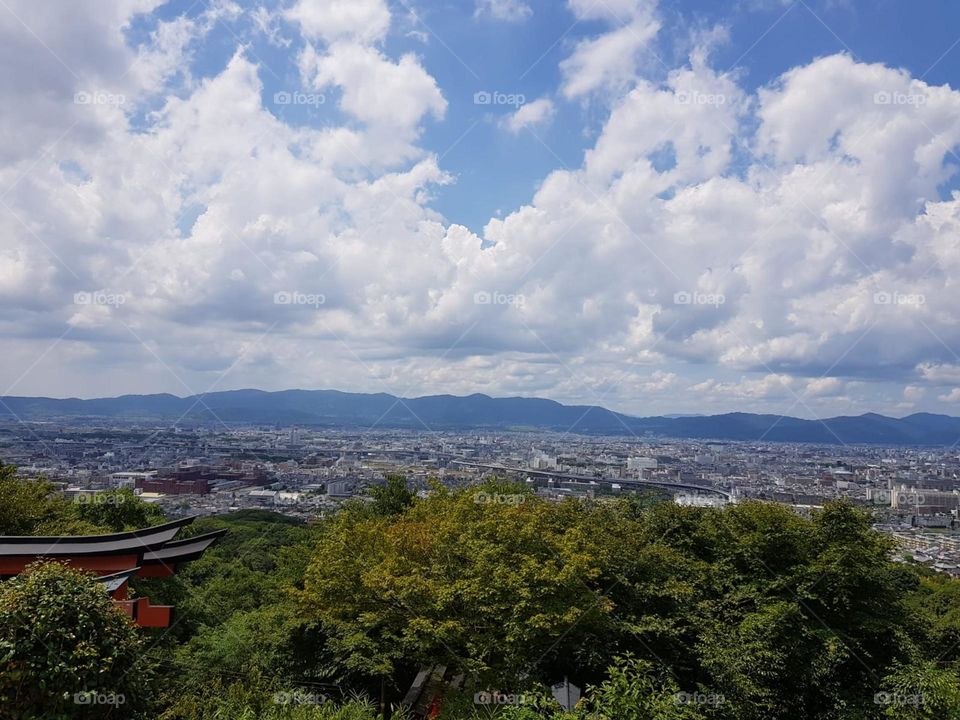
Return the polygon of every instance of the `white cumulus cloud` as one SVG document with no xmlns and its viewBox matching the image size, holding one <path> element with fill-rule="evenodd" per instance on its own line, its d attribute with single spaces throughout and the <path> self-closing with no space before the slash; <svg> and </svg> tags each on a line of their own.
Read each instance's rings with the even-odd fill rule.
<svg viewBox="0 0 960 720">
<path fill-rule="evenodd" d="M 528 127 L 536 127 L 549 123 L 555 113 L 555 106 L 549 98 L 541 98 L 531 102 L 523 104 L 519 109 L 504 120 L 503 124 L 506 129 L 515 134 Z"/>
</svg>

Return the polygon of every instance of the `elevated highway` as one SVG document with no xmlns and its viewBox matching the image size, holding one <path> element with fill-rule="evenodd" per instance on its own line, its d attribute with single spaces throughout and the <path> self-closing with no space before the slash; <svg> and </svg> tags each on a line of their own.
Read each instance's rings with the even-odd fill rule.
<svg viewBox="0 0 960 720">
<path fill-rule="evenodd" d="M 678 483 L 662 481 L 615 478 L 601 478 L 555 471 L 521 467 L 515 467 L 492 463 L 480 463 L 462 460 L 453 460 L 448 464 L 464 467 L 470 467 L 523 475 L 527 476 L 578 482 L 591 482 L 610 485 L 615 483 L 625 487 L 655 487 L 680 492 L 695 492 L 720 496 L 727 501 L 731 501 L 732 496 L 729 492 L 709 486 L 699 485 L 691 483 Z"/>
</svg>

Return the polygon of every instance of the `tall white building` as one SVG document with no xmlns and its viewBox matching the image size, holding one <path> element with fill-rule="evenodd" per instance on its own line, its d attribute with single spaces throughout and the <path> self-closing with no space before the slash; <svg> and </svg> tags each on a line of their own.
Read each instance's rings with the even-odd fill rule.
<svg viewBox="0 0 960 720">
<path fill-rule="evenodd" d="M 556 456 L 551 456 L 544 453 L 535 452 L 531 462 L 533 469 L 557 469 L 558 465 Z"/>
<path fill-rule="evenodd" d="M 627 470 L 657 469 L 658 465 L 656 458 L 636 456 L 627 458 Z"/>
</svg>

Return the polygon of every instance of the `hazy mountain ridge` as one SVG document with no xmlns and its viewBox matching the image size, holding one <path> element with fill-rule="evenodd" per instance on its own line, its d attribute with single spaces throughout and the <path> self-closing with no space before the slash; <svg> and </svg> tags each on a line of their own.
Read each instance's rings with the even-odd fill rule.
<svg viewBox="0 0 960 720">
<path fill-rule="evenodd" d="M 633 417 L 596 406 L 567 405 L 541 398 L 436 395 L 402 399 L 386 393 L 369 394 L 324 390 L 289 390 L 274 392 L 249 389 L 217 392 L 183 398 L 168 394 L 134 395 L 84 400 L 75 398 L 5 397 L 0 402 L 0 417 L 33 421 L 91 417 L 169 421 L 212 421 L 326 426 L 343 425 L 437 429 L 468 428 L 530 428 L 587 434 L 636 435 L 650 434 L 682 438 L 821 443 L 953 445 L 960 439 L 960 418 L 923 412 L 897 419 L 873 413 L 814 420 L 775 415 L 736 412 L 718 415 L 686 415 L 650 417 Z"/>
</svg>

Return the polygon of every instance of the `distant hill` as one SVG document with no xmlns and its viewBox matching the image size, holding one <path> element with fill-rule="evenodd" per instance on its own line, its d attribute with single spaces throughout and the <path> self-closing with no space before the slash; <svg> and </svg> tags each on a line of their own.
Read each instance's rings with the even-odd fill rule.
<svg viewBox="0 0 960 720">
<path fill-rule="evenodd" d="M 596 406 L 564 405 L 548 399 L 512 397 L 494 398 L 481 394 L 465 396 L 439 395 L 403 399 L 389 394 L 348 393 L 332 390 L 292 390 L 268 392 L 253 389 L 210 393 L 183 398 L 168 394 L 134 395 L 86 400 L 37 397 L 7 397 L 0 399 L 0 418 L 32 420 L 99 418 L 177 422 L 267 423 L 284 425 L 380 427 L 422 429 L 499 429 L 522 428 L 589 434 L 657 436 L 724 440 L 867 444 L 951 445 L 960 440 L 960 418 L 923 412 L 898 419 L 872 413 L 813 420 L 765 414 L 679 415 L 655 417 L 633 417 Z"/>
</svg>

